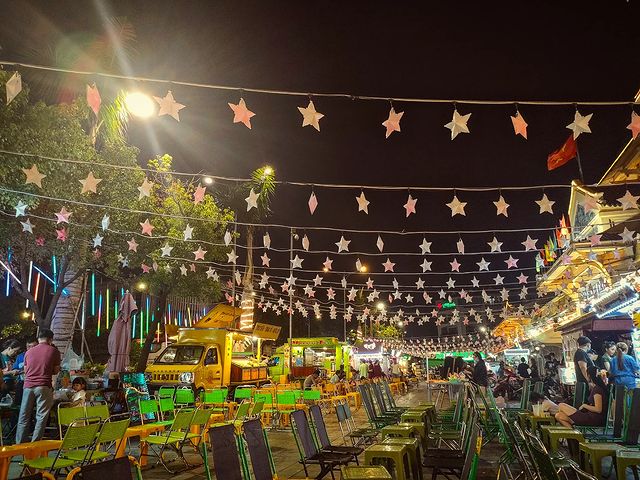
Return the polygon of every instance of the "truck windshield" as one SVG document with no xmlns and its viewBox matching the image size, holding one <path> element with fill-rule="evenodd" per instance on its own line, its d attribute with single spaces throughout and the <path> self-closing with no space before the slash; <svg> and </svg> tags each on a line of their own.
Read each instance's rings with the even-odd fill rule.
<svg viewBox="0 0 640 480">
<path fill-rule="evenodd" d="M 166 364 L 174 364 L 197 365 L 202 356 L 204 348 L 203 346 L 193 346 L 184 345 L 180 346 L 170 346 L 166 348 L 156 361 L 155 363 Z"/>
</svg>

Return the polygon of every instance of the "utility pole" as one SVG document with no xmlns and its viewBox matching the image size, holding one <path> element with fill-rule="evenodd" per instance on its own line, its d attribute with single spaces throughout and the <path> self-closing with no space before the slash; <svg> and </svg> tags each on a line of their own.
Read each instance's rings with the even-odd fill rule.
<svg viewBox="0 0 640 480">
<path fill-rule="evenodd" d="M 293 321 L 292 298 L 293 298 L 292 291 L 292 285 L 289 285 L 289 291 L 288 289 L 289 299 L 289 374 L 292 375 L 293 369 L 292 371 L 293 366 L 292 353 Z M 290 230 L 290 278 L 293 278 L 293 243 L 295 231 L 292 227 Z"/>
</svg>

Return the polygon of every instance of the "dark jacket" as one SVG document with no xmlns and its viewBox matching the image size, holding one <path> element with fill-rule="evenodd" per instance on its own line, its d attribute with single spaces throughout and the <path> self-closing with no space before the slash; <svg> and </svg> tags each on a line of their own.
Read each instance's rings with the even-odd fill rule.
<svg viewBox="0 0 640 480">
<path fill-rule="evenodd" d="M 487 368 L 484 360 L 480 359 L 474 366 L 472 378 L 473 382 L 480 386 L 488 387 L 488 377 Z"/>
</svg>

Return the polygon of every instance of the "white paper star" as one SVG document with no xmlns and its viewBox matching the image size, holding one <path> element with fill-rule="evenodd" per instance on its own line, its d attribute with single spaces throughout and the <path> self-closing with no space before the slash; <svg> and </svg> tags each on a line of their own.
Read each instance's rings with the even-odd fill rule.
<svg viewBox="0 0 640 480">
<path fill-rule="evenodd" d="M 593 114 L 589 114 L 585 116 L 583 116 L 576 110 L 574 117 L 574 121 L 565 128 L 572 130 L 574 140 L 578 138 L 581 133 L 592 133 L 588 124 Z"/>
<path fill-rule="evenodd" d="M 179 115 L 179 111 L 185 107 L 185 105 L 176 102 L 171 91 L 168 91 L 165 97 L 158 97 L 154 96 L 154 98 L 159 105 L 158 116 L 169 115 L 175 119 L 175 120 L 180 121 Z"/>
<path fill-rule="evenodd" d="M 637 203 L 640 196 L 635 196 L 631 194 L 629 190 L 626 190 L 625 195 L 617 199 L 622 206 L 623 210 L 632 209 L 638 209 L 638 205 Z"/>
<path fill-rule="evenodd" d="M 19 200 L 18 204 L 14 207 L 15 211 L 15 217 L 26 216 L 26 209 L 29 206 L 20 200 Z M 61 222 L 56 222 L 59 223 Z"/>
<path fill-rule="evenodd" d="M 153 182 L 151 182 L 145 177 L 141 186 L 137 187 L 137 188 L 139 192 L 139 200 L 143 198 L 144 197 L 150 197 L 152 186 L 153 188 Z"/>
<path fill-rule="evenodd" d="M 183 276 L 187 276 L 187 269 L 185 265 L 183 263 L 180 267 L 181 275 Z"/>
<path fill-rule="evenodd" d="M 473 287 L 478 288 L 479 286 L 479 280 L 474 276 L 471 281 Z"/>
<path fill-rule="evenodd" d="M 190 239 L 192 239 L 193 229 L 188 223 L 183 232 L 183 240 L 186 241 Z"/>
<path fill-rule="evenodd" d="M 381 235 L 378 235 L 376 243 L 377 249 L 378 247 L 379 252 L 382 252 L 384 247 L 384 243 L 380 236 Z"/>
<path fill-rule="evenodd" d="M 351 241 L 344 238 L 342 235 L 340 241 L 335 243 L 338 247 L 338 253 L 344 251 L 348 252 L 349 251 L 348 246 Z"/>
<path fill-rule="evenodd" d="M 33 223 L 32 225 L 29 218 L 26 218 L 28 219 L 24 222 L 20 222 L 22 226 L 22 232 L 34 233 L 33 232 Z"/>
<path fill-rule="evenodd" d="M 542 214 L 546 212 L 552 214 L 553 214 L 553 205 L 556 201 L 550 201 L 545 192 L 540 201 L 535 201 L 535 203 L 537 203 L 539 207 L 539 214 Z"/>
<path fill-rule="evenodd" d="M 496 207 L 497 211 L 496 215 L 499 216 L 499 215 L 503 215 L 508 218 L 508 214 L 507 210 L 510 205 L 505 201 L 502 195 L 501 194 L 498 200 L 493 202 Z"/>
<path fill-rule="evenodd" d="M 461 239 L 460 238 L 456 244 L 458 253 L 463 254 L 464 254 L 465 250 L 465 246 L 463 240 Z"/>
<path fill-rule="evenodd" d="M 421 265 L 423 273 L 427 271 L 431 271 L 431 268 L 432 262 L 430 262 L 425 259 L 424 259 Z"/>
<path fill-rule="evenodd" d="M 501 252 L 501 247 L 503 244 L 503 242 L 499 242 L 495 236 L 494 236 L 492 241 L 487 244 L 491 247 L 491 252 Z"/>
<path fill-rule="evenodd" d="M 162 253 L 161 256 L 163 257 L 167 257 L 171 255 L 171 252 L 174 247 L 171 246 L 170 247 L 168 243 L 166 244 L 161 249 Z"/>
<path fill-rule="evenodd" d="M 497 274 L 495 278 L 494 276 L 494 281 L 496 285 L 502 285 L 503 283 L 504 277 L 503 277 L 499 274 Z"/>
<path fill-rule="evenodd" d="M 625 227 L 622 233 L 620 234 L 619 235 L 624 242 L 627 243 L 633 242 L 635 235 L 636 231 L 630 231 L 625 225 Z"/>
<path fill-rule="evenodd" d="M 213 278 L 216 273 L 214 269 L 210 266 L 206 272 L 206 275 L 208 279 L 209 279 Z M 218 279 L 214 280 L 217 281 L 217 280 Z"/>
<path fill-rule="evenodd" d="M 490 262 L 485 261 L 484 257 L 483 259 L 482 257 L 480 262 L 476 262 L 479 267 L 479 271 L 483 271 L 484 270 L 488 271 L 489 269 Z"/>
<path fill-rule="evenodd" d="M 320 131 L 319 120 L 323 118 L 324 115 L 316 111 L 313 101 L 309 101 L 309 105 L 305 108 L 301 107 L 297 107 L 299 111 L 303 116 L 302 127 L 308 126 L 312 126 L 318 131 Z"/>
<path fill-rule="evenodd" d="M 110 222 L 110 218 L 109 215 L 105 214 L 102 219 L 101 222 L 102 230 L 104 231 L 108 229 L 109 227 Z"/>
<path fill-rule="evenodd" d="M 424 289 L 425 282 L 420 278 L 417 278 L 419 279 L 415 282 L 417 290 L 418 289 Z"/>
<path fill-rule="evenodd" d="M 102 240 L 105 238 L 98 233 L 97 233 L 93 239 L 93 248 L 95 248 L 99 246 L 102 246 Z"/>
<path fill-rule="evenodd" d="M 455 280 L 453 280 L 450 276 L 448 280 L 446 283 L 449 289 L 453 289 L 455 286 Z"/>
<path fill-rule="evenodd" d="M 525 247 L 526 251 L 535 250 L 537 249 L 536 244 L 538 240 L 539 239 L 534 239 L 527 235 L 527 239 L 523 242 L 520 243 Z"/>
<path fill-rule="evenodd" d="M 400 121 L 404 113 L 405 112 L 396 113 L 393 107 L 392 109 L 391 107 L 388 118 L 381 124 L 386 127 L 386 133 L 385 135 L 387 139 L 394 131 L 400 132 Z"/>
<path fill-rule="evenodd" d="M 424 237 L 422 241 L 422 242 L 419 246 L 419 247 L 421 250 L 422 255 L 424 255 L 427 253 L 431 253 L 430 247 L 431 249 L 432 242 L 427 242 L 427 241 Z"/>
<path fill-rule="evenodd" d="M 467 206 L 467 202 L 460 202 L 455 194 L 451 202 L 446 204 L 451 210 L 451 216 L 454 217 L 455 215 L 459 215 L 466 216 L 465 209 L 464 211 L 466 204 Z"/>
<path fill-rule="evenodd" d="M 5 84 L 6 94 L 6 105 L 9 105 L 14 98 L 22 91 L 22 85 L 21 76 L 19 72 L 14 72 L 14 73 Z"/>
<path fill-rule="evenodd" d="M 236 254 L 235 250 L 233 250 L 229 253 L 227 253 L 228 261 L 228 263 L 232 263 L 235 264 L 238 257 Z"/>
<path fill-rule="evenodd" d="M 253 188 L 251 188 L 249 195 L 245 200 L 247 204 L 247 212 L 251 210 L 253 208 L 257 208 L 257 202 L 260 194 L 254 192 Z"/>
<path fill-rule="evenodd" d="M 227 230 L 224 235 L 223 239 L 225 244 L 225 246 L 229 246 L 231 242 L 232 238 L 232 237 L 231 233 Z"/>
<path fill-rule="evenodd" d="M 455 139 L 459 133 L 470 133 L 467 123 L 471 115 L 472 114 L 460 115 L 455 109 L 453 113 L 452 121 L 444 125 L 446 129 L 447 128 L 451 130 L 451 140 Z"/>
<path fill-rule="evenodd" d="M 290 259 L 291 267 L 292 269 L 299 268 L 303 267 L 302 266 L 302 262 L 305 260 L 301 258 L 296 254 L 295 259 L 294 257 L 291 261 Z"/>
<path fill-rule="evenodd" d="M 368 206 L 370 203 L 366 198 L 364 192 L 362 191 L 360 195 L 361 196 L 356 197 L 356 200 L 358 204 L 358 212 L 363 211 L 367 214 L 368 214 Z"/>
<path fill-rule="evenodd" d="M 263 244 L 264 248 L 269 249 L 270 249 L 271 241 L 269 233 L 268 232 L 263 235 Z"/>
</svg>

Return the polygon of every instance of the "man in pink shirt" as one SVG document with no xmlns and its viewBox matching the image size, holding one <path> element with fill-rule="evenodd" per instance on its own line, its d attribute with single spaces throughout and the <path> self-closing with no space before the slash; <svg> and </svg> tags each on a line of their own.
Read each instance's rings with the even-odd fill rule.
<svg viewBox="0 0 640 480">
<path fill-rule="evenodd" d="M 52 345 L 53 333 L 50 329 L 41 329 L 38 336 L 38 345 L 32 348 L 26 352 L 24 362 L 24 387 L 16 436 L 16 444 L 27 442 L 32 415 L 35 407 L 36 413 L 36 422 L 31 441 L 36 441 L 42 438 L 53 402 L 52 377 L 60 371 L 61 360 L 59 351 Z"/>
</svg>

